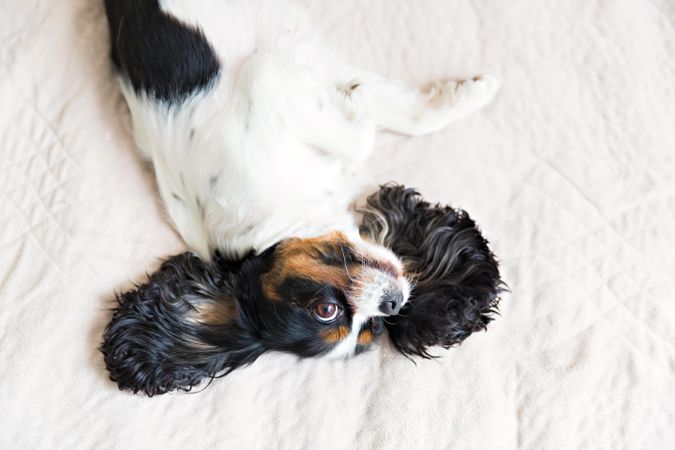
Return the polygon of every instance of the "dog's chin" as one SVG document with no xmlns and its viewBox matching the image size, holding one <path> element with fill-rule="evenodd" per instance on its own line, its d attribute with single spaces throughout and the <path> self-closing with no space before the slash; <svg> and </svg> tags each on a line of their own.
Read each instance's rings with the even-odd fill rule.
<svg viewBox="0 0 675 450">
<path fill-rule="evenodd" d="M 389 248 L 402 260 L 407 274 L 414 283 L 409 299 L 398 315 L 388 318 L 385 325 L 396 348 L 404 354 L 430 357 L 429 348 L 433 346 L 450 347 L 459 344 L 474 332 L 485 329 L 496 313 L 500 294 L 506 289 L 499 273 L 497 261 L 475 223 L 465 211 L 425 202 L 415 190 L 392 184 L 384 186 L 368 198 L 361 230 L 365 238 Z"/>
</svg>

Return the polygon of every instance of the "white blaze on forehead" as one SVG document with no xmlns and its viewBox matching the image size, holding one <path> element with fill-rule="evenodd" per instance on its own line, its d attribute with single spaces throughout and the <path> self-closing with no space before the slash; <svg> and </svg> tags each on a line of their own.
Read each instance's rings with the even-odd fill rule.
<svg viewBox="0 0 675 450">
<path fill-rule="evenodd" d="M 395 268 L 401 275 L 404 271 L 403 265 L 400 259 L 389 249 L 381 245 L 368 242 L 359 237 L 351 240 L 355 244 L 355 249 L 364 256 L 374 260 L 386 262 Z"/>
</svg>

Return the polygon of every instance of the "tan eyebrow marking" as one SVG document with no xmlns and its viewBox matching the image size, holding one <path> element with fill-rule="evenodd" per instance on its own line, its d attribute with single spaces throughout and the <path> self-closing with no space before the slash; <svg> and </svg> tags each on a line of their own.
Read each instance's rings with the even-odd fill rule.
<svg viewBox="0 0 675 450">
<path fill-rule="evenodd" d="M 322 330 L 321 335 L 325 342 L 332 344 L 339 342 L 346 338 L 349 334 L 350 330 L 345 324 L 340 326 L 331 328 L 327 330 Z"/>
<path fill-rule="evenodd" d="M 272 270 L 261 277 L 262 290 L 266 298 L 275 301 L 282 301 L 278 289 L 285 279 L 292 277 L 307 278 L 323 284 L 327 284 L 341 288 L 346 288 L 357 272 L 361 270 L 359 265 L 340 266 L 330 265 L 322 262 L 319 254 L 328 253 L 348 242 L 342 233 L 336 232 L 323 237 L 306 239 L 291 239 L 281 244 L 276 251 L 275 264 Z"/>
</svg>

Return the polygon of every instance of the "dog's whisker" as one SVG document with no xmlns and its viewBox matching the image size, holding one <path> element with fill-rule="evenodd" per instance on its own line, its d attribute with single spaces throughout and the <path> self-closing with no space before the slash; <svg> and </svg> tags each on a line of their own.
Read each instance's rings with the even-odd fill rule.
<svg viewBox="0 0 675 450">
<path fill-rule="evenodd" d="M 345 271 L 350 281 L 354 282 L 354 278 L 351 275 L 348 268 L 347 263 L 346 257 L 344 251 L 344 247 L 342 246 L 340 246 L 340 248 L 342 255 L 344 266 Z"/>
</svg>

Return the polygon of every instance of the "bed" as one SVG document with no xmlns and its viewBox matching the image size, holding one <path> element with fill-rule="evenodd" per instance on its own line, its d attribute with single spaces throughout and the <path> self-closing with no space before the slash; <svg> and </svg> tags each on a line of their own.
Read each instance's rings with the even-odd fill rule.
<svg viewBox="0 0 675 450">
<path fill-rule="evenodd" d="M 675 3 L 667 1 L 514 1 L 302 0 L 327 38 L 356 64 L 414 84 L 445 76 L 462 77 L 484 72 L 497 74 L 504 84 L 493 105 L 437 134 L 414 139 L 382 134 L 369 164 L 372 186 L 393 180 L 418 188 L 429 199 L 468 209 L 491 242 L 511 292 L 502 299 L 500 316 L 485 333 L 474 334 L 459 348 L 435 351 L 439 359 L 409 361 L 383 340 L 376 349 L 349 361 L 300 360 L 286 354 L 268 354 L 196 394 L 175 393 L 153 398 L 121 392 L 108 378 L 98 348 L 115 292 L 127 289 L 157 267 L 161 258 L 183 251 L 185 246 L 165 220 L 151 174 L 134 153 L 128 114 L 113 77 L 102 5 L 97 1 L 0 0 L 0 397 L 0 449 L 112 448 L 184 449 L 199 448 L 421 448 L 592 448 L 666 449 L 675 447 L 675 56 Z"/>
</svg>

